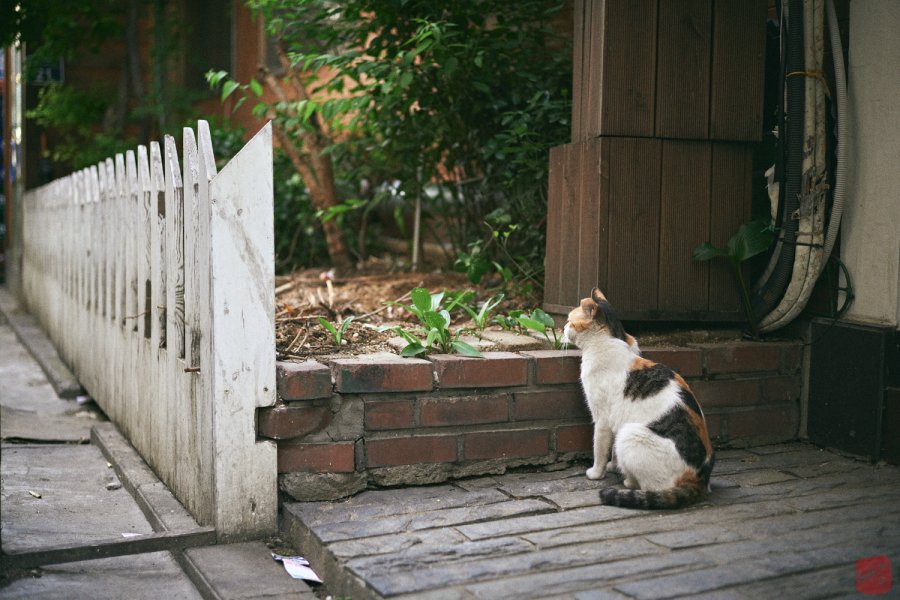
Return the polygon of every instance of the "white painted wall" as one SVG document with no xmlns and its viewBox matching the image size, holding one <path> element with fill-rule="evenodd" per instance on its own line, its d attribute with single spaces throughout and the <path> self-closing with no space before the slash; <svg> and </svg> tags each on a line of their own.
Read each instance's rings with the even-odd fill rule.
<svg viewBox="0 0 900 600">
<path fill-rule="evenodd" d="M 842 240 L 841 256 L 850 272 L 857 297 L 846 317 L 852 319 L 900 326 L 900 32 L 900 0 L 851 0 L 850 5 L 848 79 L 850 109 L 849 138 L 849 177 Z"/>
</svg>

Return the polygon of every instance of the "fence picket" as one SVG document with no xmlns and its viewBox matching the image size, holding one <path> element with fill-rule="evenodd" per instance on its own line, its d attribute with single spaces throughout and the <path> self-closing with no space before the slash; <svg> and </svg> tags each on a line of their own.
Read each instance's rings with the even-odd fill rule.
<svg viewBox="0 0 900 600">
<path fill-rule="evenodd" d="M 166 224 L 165 183 L 160 146 L 157 142 L 151 142 L 150 147 L 151 207 L 151 281 L 152 299 L 151 303 L 152 311 L 151 333 L 152 347 L 157 348 L 164 348 L 166 344 L 166 303 L 167 299 L 166 288 Z"/>
<path fill-rule="evenodd" d="M 126 309 L 126 292 L 127 288 L 126 277 L 126 245 L 127 241 L 126 222 L 126 210 L 128 198 L 126 183 L 124 154 L 118 153 L 115 158 L 114 170 L 116 191 L 114 216 L 115 224 L 113 228 L 116 236 L 116 246 L 115 269 L 114 316 L 117 326 L 121 327 L 124 323 L 124 318 L 127 314 Z"/>
<path fill-rule="evenodd" d="M 125 209 L 126 269 L 126 307 L 124 319 L 127 329 L 131 331 L 137 331 L 137 326 L 139 307 L 137 262 L 137 220 L 138 191 L 136 159 L 133 151 L 129 150 L 126 153 L 125 183 L 126 203 Z"/>
<path fill-rule="evenodd" d="M 196 261 L 199 254 L 199 210 L 198 206 L 199 184 L 199 161 L 194 133 L 191 128 L 183 128 L 183 177 L 185 228 L 184 227 L 185 311 L 185 333 L 186 361 L 189 368 L 199 368 L 200 315 L 199 317 L 199 281 L 200 271 Z"/>
<path fill-rule="evenodd" d="M 167 271 L 167 332 L 166 337 L 170 351 L 179 359 L 185 358 L 184 306 L 184 195 L 176 145 L 173 137 L 167 134 L 164 139 L 166 158 L 165 198 L 166 204 L 165 211 L 167 219 L 167 237 L 166 241 Z"/>
<path fill-rule="evenodd" d="M 152 200 L 152 194 L 148 154 L 147 148 L 141 144 L 138 148 L 138 180 L 140 204 L 138 215 L 138 225 L 136 237 L 138 241 L 138 286 L 140 318 L 141 325 L 140 329 L 142 337 L 150 339 L 151 335 L 152 315 L 152 245 L 151 232 L 153 217 L 151 208 Z"/>
</svg>

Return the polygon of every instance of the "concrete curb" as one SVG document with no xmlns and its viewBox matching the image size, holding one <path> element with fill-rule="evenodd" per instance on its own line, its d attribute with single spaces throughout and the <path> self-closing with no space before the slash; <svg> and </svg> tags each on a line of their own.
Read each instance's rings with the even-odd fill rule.
<svg viewBox="0 0 900 600">
<path fill-rule="evenodd" d="M 208 600 L 219 600 L 223 599 L 244 600 L 264 598 L 268 600 L 291 599 L 311 600 L 316 597 L 304 582 L 291 579 L 280 565 L 271 558 L 269 550 L 261 540 L 234 544 L 215 544 L 198 547 L 169 549 L 173 557 L 203 597 Z M 122 484 L 135 500 L 154 530 L 161 533 L 176 533 L 203 529 L 183 506 L 157 477 L 139 454 L 122 435 L 112 422 L 96 424 L 91 431 L 91 442 L 99 448 L 115 470 Z"/>
<path fill-rule="evenodd" d="M 59 397 L 71 399 L 85 393 L 80 383 L 58 355 L 57 351 L 34 317 L 21 308 L 18 303 L 5 287 L 0 287 L 0 311 L 21 343 L 27 348 L 46 375 L 50 383 Z"/>
</svg>

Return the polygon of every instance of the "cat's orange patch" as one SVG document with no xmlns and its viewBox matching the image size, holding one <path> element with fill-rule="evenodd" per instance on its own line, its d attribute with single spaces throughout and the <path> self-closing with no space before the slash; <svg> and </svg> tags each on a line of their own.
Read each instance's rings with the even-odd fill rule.
<svg viewBox="0 0 900 600">
<path fill-rule="evenodd" d="M 593 321 L 593 318 L 596 313 L 597 306 L 591 299 L 583 299 L 580 306 L 569 312 L 568 321 L 574 330 L 578 332 L 583 331 L 589 327 Z"/>
<path fill-rule="evenodd" d="M 626 343 L 630 346 L 635 346 L 636 342 L 635 338 L 629 334 L 626 334 L 626 340 L 625 338 Z"/>
<path fill-rule="evenodd" d="M 690 391 L 690 389 L 688 385 L 681 375 L 676 372 L 674 375 L 675 375 L 675 379 L 679 386 L 686 390 Z"/>
<path fill-rule="evenodd" d="M 636 357 L 631 364 L 630 370 L 634 371 L 649 368 L 657 364 L 651 360 L 641 357 Z"/>
<path fill-rule="evenodd" d="M 686 469 L 676 481 L 673 487 L 680 488 L 693 488 L 695 489 L 704 487 L 696 471 L 692 469 Z"/>
<path fill-rule="evenodd" d="M 713 451 L 709 437 L 706 423 L 703 417 L 684 405 L 680 408 L 687 413 L 699 436 L 706 452 L 707 456 L 711 455 Z"/>
</svg>

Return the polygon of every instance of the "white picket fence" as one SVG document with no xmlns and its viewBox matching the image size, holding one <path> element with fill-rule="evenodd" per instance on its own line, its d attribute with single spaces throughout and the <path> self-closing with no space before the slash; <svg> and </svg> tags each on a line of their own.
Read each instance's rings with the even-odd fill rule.
<svg viewBox="0 0 900 600">
<path fill-rule="evenodd" d="M 162 148 L 155 142 L 55 181 L 27 193 L 24 204 L 23 297 L 30 311 L 38 318 L 81 383 L 200 524 L 215 527 L 221 540 L 251 538 L 277 529 L 277 469 L 275 444 L 256 439 L 256 408 L 275 404 L 273 187 L 271 125 L 266 126 L 217 174 L 207 122 L 200 120 L 196 138 L 191 128 L 184 128 L 182 168 L 174 138 L 166 136 Z"/>
</svg>

